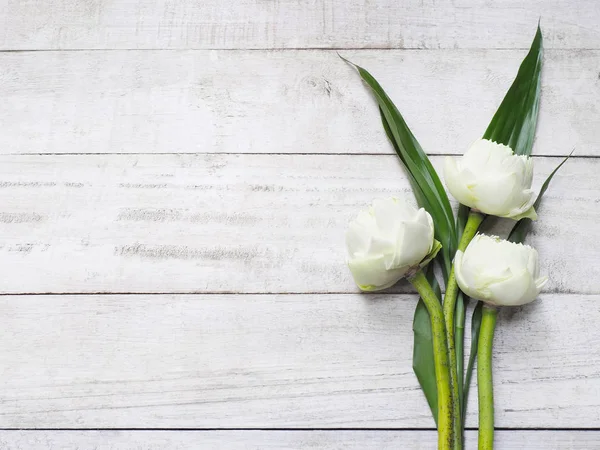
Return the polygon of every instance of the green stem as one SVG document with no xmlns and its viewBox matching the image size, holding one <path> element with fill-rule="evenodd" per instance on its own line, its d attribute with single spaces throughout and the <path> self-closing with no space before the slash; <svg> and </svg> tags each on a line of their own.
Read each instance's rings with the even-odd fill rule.
<svg viewBox="0 0 600 450">
<path fill-rule="evenodd" d="M 443 311 L 447 333 L 447 345 L 449 353 L 453 409 L 459 413 L 454 414 L 453 430 L 454 438 L 453 449 L 458 450 L 462 449 L 462 428 L 461 417 L 463 365 L 463 347 L 464 325 L 458 330 L 455 338 L 455 316 L 458 292 L 458 286 L 455 277 L 453 266 L 449 276 L 444 300 Z M 484 217 L 480 212 L 470 211 L 461 239 L 457 250 L 464 251 L 475 235 Z M 461 301 L 461 306 L 459 313 L 463 316 L 456 319 L 461 323 L 464 323 L 464 305 Z M 457 347 L 460 355 L 460 363 L 457 362 Z"/>
<path fill-rule="evenodd" d="M 494 331 L 496 322 L 497 310 L 495 307 L 484 304 L 478 347 L 477 379 L 478 383 L 479 419 L 479 450 L 492 450 L 494 438 L 494 415 L 493 394 L 492 371 L 492 351 Z"/>
<path fill-rule="evenodd" d="M 420 270 L 414 275 L 408 279 L 420 295 L 429 313 L 432 331 L 434 363 L 438 396 L 438 450 L 452 450 L 454 441 L 453 432 L 454 413 L 451 392 L 449 362 L 444 318 L 442 306 L 422 271 Z"/>
</svg>

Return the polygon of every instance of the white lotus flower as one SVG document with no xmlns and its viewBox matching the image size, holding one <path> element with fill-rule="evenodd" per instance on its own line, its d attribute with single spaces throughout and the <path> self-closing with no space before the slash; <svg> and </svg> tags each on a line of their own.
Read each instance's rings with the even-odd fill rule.
<svg viewBox="0 0 600 450">
<path fill-rule="evenodd" d="M 460 159 L 449 157 L 445 159 L 444 175 L 446 184 L 450 192 L 460 203 L 490 215 L 512 218 L 516 220 L 525 217 L 535 220 L 537 216 L 533 207 L 535 199 L 534 192 L 531 188 L 533 173 L 533 158 L 521 155 L 515 155 L 510 147 L 487 140 L 481 139 L 474 143 Z"/>
<path fill-rule="evenodd" d="M 457 251 L 454 262 L 456 280 L 461 290 L 471 297 L 497 306 L 516 306 L 525 304 L 534 301 L 549 278 L 539 276 L 538 253 L 534 248 L 526 245 L 508 242 L 497 237 L 477 234 L 468 246 L 465 252 Z"/>
<path fill-rule="evenodd" d="M 370 208 L 360 212 L 357 218 L 350 223 L 346 236 L 346 244 L 349 257 L 348 264 L 355 281 L 361 290 L 366 291 L 381 290 L 391 286 L 420 265 L 425 265 L 442 247 L 434 238 L 434 225 L 431 216 L 422 208 L 418 210 L 402 199 L 390 198 L 383 200 L 375 200 Z"/>
</svg>

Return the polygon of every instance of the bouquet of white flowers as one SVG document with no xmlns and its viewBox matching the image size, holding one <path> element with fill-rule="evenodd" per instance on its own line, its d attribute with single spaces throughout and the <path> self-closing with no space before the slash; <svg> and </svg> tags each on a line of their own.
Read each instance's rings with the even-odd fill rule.
<svg viewBox="0 0 600 450">
<path fill-rule="evenodd" d="M 351 63 L 371 90 L 378 104 L 385 132 L 406 169 L 419 209 L 413 206 L 410 200 L 399 198 L 377 200 L 350 223 L 346 238 L 349 268 L 359 288 L 364 291 L 376 291 L 389 288 L 405 277 L 422 297 L 415 310 L 413 367 L 438 426 L 438 449 L 462 449 L 467 396 L 476 357 L 479 400 L 479 449 L 492 449 L 494 436 L 492 373 L 492 343 L 498 307 L 522 305 L 534 301 L 548 279 L 539 275 L 537 250 L 522 244 L 533 220 L 537 219 L 536 210 L 553 176 L 568 157 L 550 175 L 537 195 L 531 188 L 534 164 L 531 155 L 538 115 L 542 58 L 542 34 L 539 27 L 529 52 L 523 61 L 515 79 L 481 139 L 477 141 L 459 158 L 446 157 L 444 175 L 447 188 L 460 205 L 456 217 L 437 173 L 396 107 L 372 75 L 364 69 Z M 506 239 L 477 233 L 482 222 L 489 215 L 517 221 Z M 463 350 L 466 305 L 470 298 L 479 301 L 473 312 L 471 353 L 465 371 Z M 443 299 L 438 278 L 442 274 L 445 288 Z"/>
</svg>

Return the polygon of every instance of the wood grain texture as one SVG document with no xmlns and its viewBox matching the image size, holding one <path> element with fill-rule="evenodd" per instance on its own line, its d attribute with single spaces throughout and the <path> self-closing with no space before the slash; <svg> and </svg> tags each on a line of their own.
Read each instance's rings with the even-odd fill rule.
<svg viewBox="0 0 600 450">
<path fill-rule="evenodd" d="M 3 0 L 0 10 L 0 49 L 190 48 L 203 49 L 226 48 L 374 48 L 502 48 L 527 47 L 540 17 L 545 30 L 547 46 L 561 48 L 598 48 L 600 40 L 600 8 L 596 0 L 563 1 L 559 0 L 505 0 L 501 2 L 488 0 L 465 0 L 445 2 L 410 0 L 398 1 L 328 0 L 305 1 L 271 0 L 258 2 L 251 0 L 215 0 L 176 2 L 168 0 L 139 0 L 133 1 L 79 0 L 15 1 Z"/>
<path fill-rule="evenodd" d="M 3 391 L 1 397 L 0 427 L 116 428 L 191 427 L 197 428 L 358 427 L 398 428 L 435 426 L 412 370 L 412 321 L 416 295 L 321 294 L 317 295 L 182 295 L 0 296 L 3 324 L 0 328 Z M 494 367 L 497 427 L 544 428 L 597 427 L 600 422 L 600 355 L 588 350 L 600 346 L 600 330 L 596 325 L 599 296 L 548 294 L 527 307 L 502 310 L 495 340 Z M 467 426 L 476 426 L 476 396 L 471 396 Z"/>
<path fill-rule="evenodd" d="M 276 292 L 354 292 L 356 288 L 345 264 L 344 235 L 348 222 L 375 198 L 410 193 L 408 182 L 395 156 L 237 155 L 50 155 L 42 156 L 0 156 L 0 262 L 4 271 L 0 283 L 1 293 L 53 293 L 136 292 L 141 293 L 220 292 L 259 293 Z M 600 293 L 600 267 L 595 263 L 600 257 L 600 244 L 594 231 L 600 221 L 598 173 L 600 159 L 572 159 L 559 172 L 545 198 L 531 241 L 540 251 L 542 271 L 550 277 L 547 292 L 576 293 Z M 537 158 L 534 186 L 538 186 L 558 163 L 560 158 Z M 439 171 L 443 158 L 432 159 Z"/>
<path fill-rule="evenodd" d="M 172 431 L 165 432 L 137 431 L 87 431 L 83 432 L 45 431 L 2 431 L 0 435 L 0 444 L 3 448 L 13 450 L 44 450 L 48 449 L 77 450 L 89 449 L 100 450 L 245 450 L 297 450 L 301 449 L 324 450 L 396 450 L 400 448 L 404 450 L 431 450 L 436 444 L 436 433 L 431 431 Z M 600 432 L 569 431 L 496 431 L 495 450 L 520 450 L 524 448 L 528 450 L 588 450 L 596 448 L 600 445 Z M 476 431 L 466 431 L 466 445 L 473 449 L 477 444 Z"/>
<path fill-rule="evenodd" d="M 50 52 L 0 53 L 0 133 L 4 139 L 0 153 L 298 153 L 392 153 L 381 126 L 376 105 L 357 74 L 332 51 L 130 51 L 96 52 Z M 483 133 L 514 77 L 526 51 L 447 50 L 443 51 L 344 51 L 343 55 L 371 70 L 395 101 L 424 148 L 429 154 L 460 154 Z M 577 156 L 600 155 L 600 108 L 597 100 L 600 96 L 600 51 L 548 51 L 544 68 L 540 120 L 534 152 L 540 155 L 563 155 L 575 148 Z"/>
<path fill-rule="evenodd" d="M 456 154 L 480 136 L 513 78 L 541 15 L 547 49 L 536 154 L 600 156 L 600 78 L 600 2 L 552 0 L 364 1 L 215 0 L 178 2 L 167 0 L 72 0 L 24 1 L 0 0 L 0 185 L 0 293 L 90 293 L 82 295 L 0 295 L 0 382 L 0 428 L 237 427 L 262 428 L 432 428 L 433 422 L 411 368 L 412 317 L 415 298 L 403 284 L 393 294 L 357 295 L 344 263 L 343 236 L 347 221 L 374 198 L 409 189 L 382 133 L 374 104 L 354 72 L 337 58 L 333 48 L 372 71 L 390 93 L 429 154 Z M 551 281 L 540 301 L 501 313 L 494 359 L 498 426 L 525 428 L 600 428 L 600 369 L 598 316 L 600 244 L 595 233 L 599 219 L 598 159 L 574 159 L 559 173 L 548 194 L 532 237 Z M 434 431 L 6 431 L 0 431 L 1 449 L 183 450 L 188 449 L 423 449 L 435 446 Z M 598 431 L 499 431 L 497 449 L 591 449 L 600 447 Z M 540 158 L 537 167 L 537 185 L 558 162 L 558 158 Z M 470 398 L 468 426 L 476 426 L 474 394 Z M 469 431 L 467 445 L 475 447 L 476 433 Z M 90 295 L 107 291 L 133 294 Z"/>
</svg>

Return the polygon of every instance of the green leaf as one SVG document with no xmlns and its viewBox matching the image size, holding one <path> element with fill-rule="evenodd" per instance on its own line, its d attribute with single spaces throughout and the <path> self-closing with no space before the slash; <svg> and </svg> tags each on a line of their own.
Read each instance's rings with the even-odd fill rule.
<svg viewBox="0 0 600 450">
<path fill-rule="evenodd" d="M 455 223 L 451 206 L 444 188 L 438 176 L 429 159 L 412 133 L 397 108 L 374 77 L 366 70 L 343 58 L 342 59 L 357 69 L 361 77 L 370 88 L 378 104 L 382 119 L 383 126 L 397 154 L 407 170 L 418 204 L 430 213 L 435 224 L 435 232 L 436 238 L 442 245 L 442 251 L 446 268 L 449 273 L 453 254 L 457 245 Z"/>
<path fill-rule="evenodd" d="M 425 268 L 437 255 L 441 249 L 441 243 L 435 239 L 434 240 L 431 250 L 419 264 L 420 269 L 421 268 Z"/>
<path fill-rule="evenodd" d="M 469 297 L 459 290 L 456 301 L 455 310 L 455 348 L 457 367 L 457 371 L 459 382 L 459 387 L 458 387 L 461 406 L 463 398 L 462 394 L 464 389 L 463 382 L 464 358 L 464 336 L 465 314 L 466 307 L 469 302 Z M 469 216 L 470 208 L 464 205 L 459 204 L 456 220 L 457 241 L 460 242 L 465 227 Z M 461 423 L 463 427 L 465 422 L 464 417 Z"/>
<path fill-rule="evenodd" d="M 523 243 L 527 235 L 531 228 L 532 220 L 527 218 L 523 218 L 518 221 L 509 234 L 508 239 L 510 242 Z M 565 157 L 561 163 L 552 171 L 543 184 L 533 207 L 537 210 L 541 202 L 543 196 L 546 191 L 547 190 L 552 179 L 557 172 L 571 156 L 573 152 L 573 150 L 569 155 Z"/>
<path fill-rule="evenodd" d="M 407 169 L 406 173 L 408 177 L 416 199 L 420 207 L 427 203 L 427 199 L 421 189 L 414 176 Z M 381 118 L 384 129 L 388 138 L 392 144 L 397 154 L 400 155 L 401 151 L 398 146 L 394 140 L 390 127 L 380 107 L 379 109 Z"/>
<path fill-rule="evenodd" d="M 466 417 L 466 410 L 468 401 L 468 397 L 471 380 L 478 347 L 478 341 L 480 330 L 482 315 L 483 302 L 479 301 L 474 309 L 471 322 L 471 350 L 466 373 L 463 394 L 463 417 Z M 463 428 L 464 426 L 464 420 L 463 422 Z"/>
<path fill-rule="evenodd" d="M 507 145 L 512 148 L 515 153 L 521 155 L 531 155 L 539 109 L 543 47 L 543 40 L 541 30 L 538 24 L 537 31 L 529 52 L 523 61 L 516 77 L 484 134 L 483 138 Z"/>
<path fill-rule="evenodd" d="M 430 319 L 427 309 L 423 301 L 419 299 L 415 312 L 413 323 L 414 340 L 413 355 L 413 369 L 421 386 L 431 410 L 434 419 L 437 425 L 437 406 L 438 398 L 433 353 L 433 342 Z M 438 299 L 441 299 L 441 292 L 439 284 L 434 273 L 434 264 L 430 264 L 426 271 L 426 276 Z"/>
<path fill-rule="evenodd" d="M 464 361 L 464 338 L 465 312 L 466 308 L 469 303 L 469 297 L 459 290 L 456 301 L 455 312 L 455 347 L 457 366 L 457 372 L 459 380 L 459 394 L 462 407 L 464 385 L 463 381 Z M 457 239 L 459 243 L 469 216 L 470 208 L 464 205 L 460 204 L 458 210 L 456 221 Z M 461 423 L 463 427 L 465 422 L 464 417 Z"/>
</svg>

